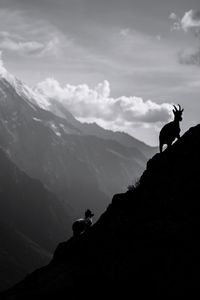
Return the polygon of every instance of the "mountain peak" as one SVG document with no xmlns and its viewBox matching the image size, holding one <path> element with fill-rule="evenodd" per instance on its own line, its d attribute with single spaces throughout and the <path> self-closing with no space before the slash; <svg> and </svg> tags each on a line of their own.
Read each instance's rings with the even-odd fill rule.
<svg viewBox="0 0 200 300">
<path fill-rule="evenodd" d="M 37 92 L 18 79 L 5 68 L 2 61 L 0 59 L 0 82 L 2 82 L 4 86 L 8 87 L 8 83 L 15 91 L 15 92 L 27 102 L 27 101 L 32 104 L 36 105 L 46 110 L 49 108 L 50 104 L 46 97 Z"/>
<path fill-rule="evenodd" d="M 4 79 L 5 80 L 9 82 L 12 86 L 15 86 L 16 84 L 17 80 L 14 75 L 13 75 L 7 71 L 7 70 L 4 66 L 2 61 L 0 59 L 0 80 Z"/>
</svg>

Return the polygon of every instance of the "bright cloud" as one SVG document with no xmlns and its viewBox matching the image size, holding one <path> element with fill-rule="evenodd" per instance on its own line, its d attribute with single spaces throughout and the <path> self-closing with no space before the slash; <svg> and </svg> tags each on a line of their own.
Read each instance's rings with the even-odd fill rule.
<svg viewBox="0 0 200 300">
<path fill-rule="evenodd" d="M 175 21 L 173 24 L 173 30 L 182 30 L 186 32 L 188 32 L 188 30 L 194 30 L 197 32 L 199 32 L 200 28 L 200 11 L 190 9 L 192 10 L 190 10 L 186 12 L 185 13 L 181 19 L 174 13 L 171 13 L 169 17 L 171 20 Z"/>
<path fill-rule="evenodd" d="M 4 39 L 0 41 L 0 49 L 3 50 L 7 50 L 14 51 L 25 54 L 32 54 L 37 53 L 44 49 L 44 45 L 38 42 L 34 41 L 23 42 L 19 41 L 15 41 L 9 38 L 4 38 Z"/>
<path fill-rule="evenodd" d="M 23 11 L 18 11 L 2 10 L 0 13 L 0 23 L 2 31 L 0 31 L 0 50 L 4 50 L 14 52 L 21 55 L 29 55 L 39 57 L 54 56 L 58 56 L 62 54 L 62 48 L 69 46 L 72 42 L 54 26 L 44 20 L 34 20 L 26 15 Z"/>
<path fill-rule="evenodd" d="M 173 24 L 171 28 L 171 31 L 176 31 L 181 29 L 181 19 L 179 19 L 179 17 L 173 12 L 169 15 L 169 19 L 173 21 Z"/>
<path fill-rule="evenodd" d="M 198 44 L 200 41 L 200 11 L 190 9 L 192 10 L 186 11 L 181 20 L 173 13 L 169 16 L 169 18 L 175 21 L 173 25 L 173 30 L 181 30 L 185 32 L 185 33 L 192 32 L 197 40 Z M 178 59 L 181 64 L 189 65 L 193 65 L 200 66 L 200 43 L 198 46 L 192 47 L 187 47 L 187 48 L 180 51 L 179 51 L 178 55 Z"/>
<path fill-rule="evenodd" d="M 33 55 L 38 57 L 42 57 L 46 55 L 52 55 L 56 56 L 59 54 L 60 50 L 60 45 L 61 43 L 58 36 L 55 36 L 48 40 L 43 43 L 35 40 L 27 40 L 22 37 L 18 36 L 12 35 L 9 33 L 4 32 L 0 32 L 0 49 L 2 50 L 6 50 L 15 52 L 24 55 Z"/>
<path fill-rule="evenodd" d="M 195 29 L 199 30 L 200 28 L 200 11 L 190 10 L 186 12 L 181 20 L 181 25 L 183 30 L 187 32 L 190 29 Z"/>
<path fill-rule="evenodd" d="M 133 96 L 129 97 L 123 96 L 116 98 L 110 97 L 110 86 L 109 82 L 105 80 L 103 83 L 99 83 L 96 87 L 92 89 L 87 84 L 77 85 L 78 86 L 66 84 L 63 88 L 56 79 L 49 78 L 38 84 L 35 89 L 36 92 L 50 99 L 56 100 L 63 104 L 76 118 L 82 121 L 89 122 L 97 122 L 98 124 L 108 128 L 110 123 L 110 127 L 127 131 L 126 129 L 135 123 L 143 125 L 146 124 L 152 124 L 169 121 L 171 114 L 171 105 L 167 103 L 158 104 L 150 100 L 144 101 L 142 98 Z"/>
</svg>

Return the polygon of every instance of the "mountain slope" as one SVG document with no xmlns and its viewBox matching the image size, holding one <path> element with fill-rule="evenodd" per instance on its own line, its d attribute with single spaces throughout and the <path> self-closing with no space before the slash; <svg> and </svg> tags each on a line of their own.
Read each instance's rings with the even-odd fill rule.
<svg viewBox="0 0 200 300">
<path fill-rule="evenodd" d="M 23 278 L 28 273 L 32 271 L 36 268 L 48 263 L 55 248 L 58 242 L 65 239 L 65 237 L 70 235 L 71 220 L 68 216 L 66 207 L 49 191 L 37 180 L 29 177 L 15 165 L 10 160 L 8 156 L 0 148 L 0 263 L 1 267 L 0 274 L 0 289 L 7 288 Z"/>
<path fill-rule="evenodd" d="M 64 118 L 74 126 L 79 129 L 82 134 L 85 135 L 94 136 L 107 140 L 113 140 L 123 145 L 123 146 L 132 148 L 141 152 L 148 158 L 155 154 L 158 149 L 156 148 L 158 147 L 151 147 L 124 132 L 113 131 L 104 129 L 95 123 L 82 123 L 75 119 L 71 113 L 59 102 L 54 99 L 44 99 L 48 102 L 48 106 L 46 103 L 46 109 L 63 118 Z M 40 102 L 37 104 L 41 105 Z M 44 107 L 44 103 L 42 106 Z"/>
<path fill-rule="evenodd" d="M 125 146 L 125 143 L 120 143 L 114 138 L 103 138 L 103 135 L 97 136 L 84 129 L 78 121 L 68 112 L 63 110 L 62 118 L 52 113 L 49 107 L 57 104 L 50 103 L 44 98 L 33 91 L 6 71 L 0 75 L 0 146 L 8 153 L 10 158 L 18 167 L 26 172 L 30 176 L 38 179 L 53 192 L 55 193 L 61 202 L 65 202 L 68 207 L 68 211 L 74 218 L 79 217 L 83 214 L 84 210 L 88 207 L 94 211 L 96 216 L 103 212 L 109 202 L 109 198 L 113 193 L 117 191 L 121 192 L 139 176 L 141 175 L 147 160 L 147 155 L 140 151 L 139 147 Z"/>
<path fill-rule="evenodd" d="M 52 251 L 59 240 L 64 238 L 69 232 L 69 225 L 71 221 L 67 215 L 66 206 L 57 200 L 54 194 L 47 190 L 39 181 L 28 176 L 10 161 L 7 155 L 0 149 L 0 221 L 4 222 L 11 225 L 17 230 L 18 230 L 49 251 Z"/>
<path fill-rule="evenodd" d="M 0 222 L 0 267 L 1 265 L 0 274 L 0 290 L 4 290 L 12 286 L 24 278 L 28 273 L 33 272 L 37 268 L 42 266 L 48 263 L 52 257 L 52 254 L 39 245 L 19 231 L 11 225 L 4 223 Z"/>
<path fill-rule="evenodd" d="M 114 195 L 112 202 L 96 224 L 86 233 L 77 238 L 73 238 L 59 245 L 54 254 L 54 258 L 49 265 L 34 272 L 21 283 L 6 294 L 4 299 L 32 299 L 39 297 L 43 298 L 52 295 L 59 297 L 61 293 L 72 299 L 77 299 L 81 296 L 86 296 L 82 291 L 87 291 L 97 299 L 104 297 L 126 296 L 130 298 L 158 296 L 162 299 L 166 297 L 193 297 L 200 294 L 199 280 L 200 256 L 200 203 L 199 199 L 200 165 L 199 155 L 200 151 L 200 124 L 185 133 L 183 137 L 170 148 L 160 154 L 155 155 L 148 163 L 146 169 L 141 178 L 138 187 L 124 194 Z"/>
</svg>

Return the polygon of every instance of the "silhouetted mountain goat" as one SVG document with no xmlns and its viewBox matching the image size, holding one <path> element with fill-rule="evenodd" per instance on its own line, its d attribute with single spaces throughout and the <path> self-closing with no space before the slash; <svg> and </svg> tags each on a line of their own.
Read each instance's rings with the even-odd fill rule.
<svg viewBox="0 0 200 300">
<path fill-rule="evenodd" d="M 181 109 L 181 107 L 178 103 L 179 110 L 174 104 L 173 114 L 174 112 L 174 119 L 173 121 L 168 123 L 161 129 L 159 137 L 160 151 L 161 153 L 162 151 L 163 145 L 166 144 L 168 148 L 170 146 L 176 138 L 179 139 L 180 137 L 180 129 L 179 122 L 182 121 L 182 114 L 184 110 L 185 109 Z"/>
<path fill-rule="evenodd" d="M 92 218 L 94 215 L 88 208 L 85 212 L 85 218 L 83 219 L 79 219 L 74 222 L 72 226 L 73 231 L 73 235 L 76 236 L 77 236 L 84 232 L 90 227 L 92 226 Z"/>
</svg>

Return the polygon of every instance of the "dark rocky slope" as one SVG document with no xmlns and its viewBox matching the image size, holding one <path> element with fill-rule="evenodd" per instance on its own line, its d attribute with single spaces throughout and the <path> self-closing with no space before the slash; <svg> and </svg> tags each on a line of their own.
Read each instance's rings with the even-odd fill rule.
<svg viewBox="0 0 200 300">
<path fill-rule="evenodd" d="M 65 295 L 67 299 L 76 299 L 80 296 L 84 298 L 91 297 L 108 299 L 120 294 L 126 299 L 131 298 L 158 296 L 162 299 L 166 297 L 177 297 L 186 296 L 191 297 L 200 292 L 200 233 L 200 203 L 199 194 L 200 172 L 200 125 L 190 129 L 176 144 L 161 154 L 157 154 L 148 162 L 146 170 L 143 174 L 137 187 L 124 194 L 114 195 L 112 202 L 96 224 L 86 233 L 77 238 L 72 238 L 66 242 L 59 244 L 55 252 L 54 257 L 49 265 L 34 272 L 18 285 L 4 295 L 5 299 L 41 299 L 52 296 L 62 299 L 61 292 Z"/>
</svg>

